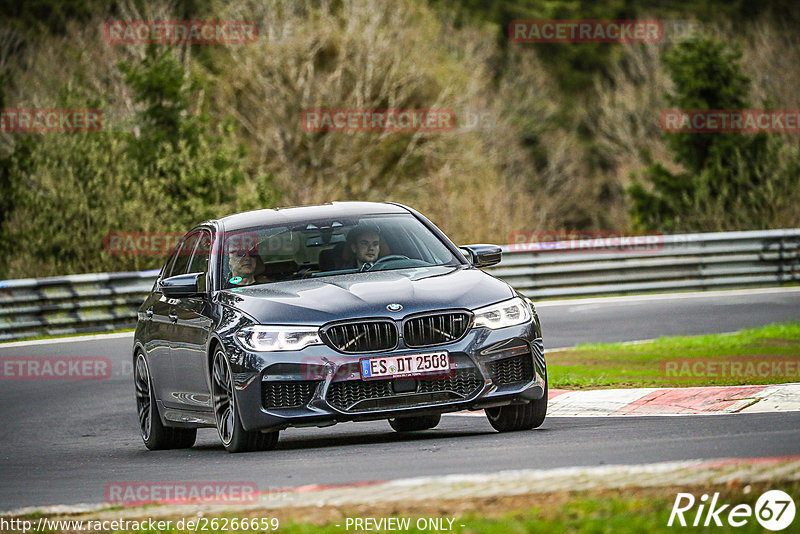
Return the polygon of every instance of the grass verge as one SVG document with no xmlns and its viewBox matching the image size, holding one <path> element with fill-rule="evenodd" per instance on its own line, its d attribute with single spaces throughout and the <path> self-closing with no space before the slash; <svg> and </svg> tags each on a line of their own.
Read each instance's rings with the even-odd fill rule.
<svg viewBox="0 0 800 534">
<path fill-rule="evenodd" d="M 800 492 L 800 481 L 779 481 L 745 484 L 732 480 L 726 484 L 687 486 L 672 486 L 589 491 L 571 491 L 405 503 L 400 502 L 334 507 L 313 507 L 272 510 L 255 510 L 234 514 L 209 514 L 190 518 L 206 517 L 208 528 L 199 530 L 213 534 L 222 534 L 232 530 L 219 527 L 233 519 L 272 520 L 277 529 L 249 529 L 236 531 L 256 533 L 280 532 L 284 534 L 336 534 L 348 532 L 418 532 L 445 531 L 468 534 L 488 534 L 538 532 L 610 533 L 619 534 L 649 532 L 658 533 L 682 530 L 748 533 L 765 531 L 755 516 L 745 517 L 747 523 L 737 529 L 727 524 L 727 514 L 736 505 L 744 504 L 754 509 L 758 499 L 765 491 L 779 489 L 785 492 L 797 503 Z M 676 520 L 671 528 L 668 523 L 678 493 L 692 493 L 696 500 L 694 506 L 683 514 L 688 527 L 680 527 Z M 370 518 L 378 521 L 392 517 L 408 528 L 359 528 L 353 525 L 355 520 Z M 717 506 L 730 505 L 718 516 L 723 526 L 715 526 L 711 519 L 709 528 L 703 529 L 711 499 L 718 492 Z M 137 530 L 118 530 L 114 532 L 146 534 L 194 532 L 185 528 L 174 528 L 182 518 L 175 516 L 169 528 L 156 530 L 145 527 Z M 704 494 L 709 496 L 700 516 L 699 527 L 692 527 Z M 145 520 L 147 512 L 144 508 L 140 520 Z M 51 529 L 47 532 L 68 532 Z"/>
<path fill-rule="evenodd" d="M 665 337 L 649 342 L 630 344 L 587 344 L 548 355 L 548 372 L 551 388 L 645 387 L 774 384 L 800 381 L 800 322 L 790 322 L 749 329 L 729 334 L 718 334 L 683 337 Z"/>
</svg>

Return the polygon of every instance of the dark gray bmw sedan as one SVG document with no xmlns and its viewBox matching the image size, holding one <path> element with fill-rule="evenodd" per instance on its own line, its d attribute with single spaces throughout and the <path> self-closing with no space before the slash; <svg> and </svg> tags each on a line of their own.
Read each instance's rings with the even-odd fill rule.
<svg viewBox="0 0 800 534">
<path fill-rule="evenodd" d="M 390 203 L 343 202 L 318 206 L 253 211 L 204 222 L 187 233 L 163 267 L 151 293 L 139 309 L 133 349 L 134 379 L 141 435 L 148 449 L 192 447 L 198 427 L 216 427 L 223 445 L 230 453 L 274 448 L 281 428 L 331 425 L 338 422 L 384 419 L 399 433 L 435 428 L 444 412 L 483 409 L 497 431 L 527 430 L 543 424 L 547 405 L 547 379 L 541 330 L 533 303 L 506 284 L 479 269 L 500 262 L 501 248 L 491 245 L 455 246 L 436 226 L 412 208 Z"/>
</svg>

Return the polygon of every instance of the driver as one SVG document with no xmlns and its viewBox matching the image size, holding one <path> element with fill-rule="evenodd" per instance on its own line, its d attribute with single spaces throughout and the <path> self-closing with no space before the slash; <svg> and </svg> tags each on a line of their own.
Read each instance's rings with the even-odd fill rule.
<svg viewBox="0 0 800 534">
<path fill-rule="evenodd" d="M 354 257 L 353 262 L 349 267 L 356 268 L 360 271 L 365 271 L 370 270 L 379 257 L 381 243 L 380 230 L 377 226 L 364 225 L 353 228 L 348 235 L 347 240 Z"/>
</svg>

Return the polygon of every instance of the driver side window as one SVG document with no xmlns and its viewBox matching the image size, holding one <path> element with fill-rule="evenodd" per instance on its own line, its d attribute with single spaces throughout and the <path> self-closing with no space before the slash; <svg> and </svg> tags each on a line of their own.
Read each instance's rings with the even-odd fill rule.
<svg viewBox="0 0 800 534">
<path fill-rule="evenodd" d="M 204 230 L 199 233 L 198 242 L 188 268 L 187 273 L 202 273 L 207 274 L 209 265 L 210 253 L 212 242 L 212 237 L 210 232 Z"/>
<path fill-rule="evenodd" d="M 192 257 L 192 253 L 199 239 L 201 233 L 197 231 L 188 234 L 184 237 L 174 253 L 165 266 L 163 273 L 163 278 L 174 276 L 187 273 L 187 268 Z"/>
</svg>

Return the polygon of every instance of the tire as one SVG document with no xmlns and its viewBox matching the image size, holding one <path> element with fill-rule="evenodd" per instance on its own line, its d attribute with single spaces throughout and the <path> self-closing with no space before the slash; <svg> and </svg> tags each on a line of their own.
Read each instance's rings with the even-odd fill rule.
<svg viewBox="0 0 800 534">
<path fill-rule="evenodd" d="M 269 450 L 274 448 L 278 441 L 279 431 L 263 432 L 258 430 L 248 431 L 243 428 L 237 408 L 230 365 L 227 357 L 221 348 L 217 348 L 212 365 L 212 390 L 214 410 L 217 430 L 223 445 L 228 452 L 232 453 Z"/>
<path fill-rule="evenodd" d="M 517 404 L 485 409 L 486 415 L 490 423 L 497 431 L 502 432 L 528 430 L 539 427 L 544 421 L 546 416 L 548 400 L 548 388 L 546 383 L 543 398 L 526 404 Z"/>
<path fill-rule="evenodd" d="M 391 427 L 398 432 L 404 432 L 425 430 L 433 428 L 438 425 L 441 419 L 440 413 L 435 415 L 415 416 L 410 417 L 394 418 L 388 420 Z"/>
<path fill-rule="evenodd" d="M 159 416 L 148 365 L 144 353 L 138 353 L 134 367 L 134 379 L 140 434 L 146 447 L 150 450 L 158 450 L 188 448 L 192 447 L 196 440 L 197 428 L 181 428 L 164 426 Z"/>
</svg>

